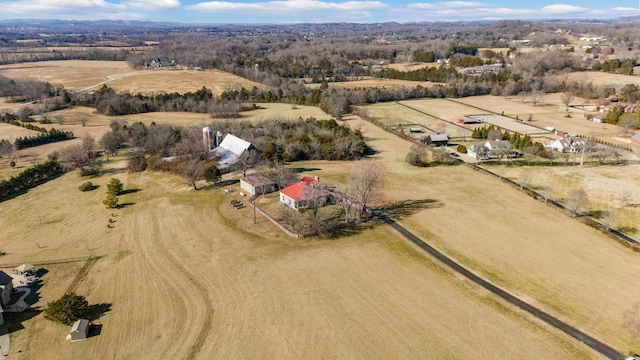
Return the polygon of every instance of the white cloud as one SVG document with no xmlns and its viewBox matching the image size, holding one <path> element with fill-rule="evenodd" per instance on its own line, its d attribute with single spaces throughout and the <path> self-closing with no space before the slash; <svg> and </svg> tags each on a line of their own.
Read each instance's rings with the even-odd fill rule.
<svg viewBox="0 0 640 360">
<path fill-rule="evenodd" d="M 156 9 L 165 9 L 178 8 L 182 5 L 179 0 L 131 0 L 126 3 L 129 6 L 137 8 L 143 8 L 151 10 Z"/>
<path fill-rule="evenodd" d="M 206 2 L 184 7 L 188 10 L 192 10 L 216 13 L 241 12 L 256 12 L 267 15 L 278 15 L 290 13 L 307 13 L 315 11 L 336 11 L 359 12 L 351 15 L 369 16 L 368 10 L 373 10 L 386 8 L 389 6 L 379 1 L 357 1 L 335 2 L 328 2 L 316 0 L 283 0 L 281 1 L 271 1 L 247 3 L 239 3 L 223 1 L 214 1 Z"/>
<path fill-rule="evenodd" d="M 564 4 L 555 4 L 553 5 L 546 6 L 541 9 L 542 14 L 548 14 L 559 15 L 570 14 L 585 13 L 589 11 L 589 9 L 577 6 L 570 5 Z"/>
<path fill-rule="evenodd" d="M 407 6 L 411 8 L 428 9 L 438 10 L 447 9 L 472 8 L 486 7 L 490 5 L 477 2 L 453 1 L 448 2 L 426 3 L 418 3 L 408 4 Z"/>
</svg>

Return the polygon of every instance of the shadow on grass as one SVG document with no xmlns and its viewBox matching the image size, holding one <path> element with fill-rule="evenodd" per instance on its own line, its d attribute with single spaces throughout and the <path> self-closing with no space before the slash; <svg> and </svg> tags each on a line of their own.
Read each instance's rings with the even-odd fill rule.
<svg viewBox="0 0 640 360">
<path fill-rule="evenodd" d="M 100 335 L 102 330 L 102 324 L 91 324 L 87 336 L 87 338 L 95 337 Z"/>
<path fill-rule="evenodd" d="M 123 190 L 120 194 L 120 195 L 124 195 L 129 194 L 136 193 L 140 191 L 142 191 L 142 189 L 139 189 L 135 188 L 133 189 L 129 189 Z"/>
<path fill-rule="evenodd" d="M 125 208 L 129 206 L 135 205 L 135 203 L 133 202 L 127 202 L 125 203 L 119 204 L 118 207 L 120 209 Z"/>
<path fill-rule="evenodd" d="M 111 310 L 112 304 L 110 303 L 100 303 L 94 304 L 88 306 L 86 313 L 84 314 L 84 318 L 88 319 L 90 322 L 95 321 Z"/>
<path fill-rule="evenodd" d="M 241 180 L 233 179 L 229 179 L 231 180 L 227 180 L 219 182 L 215 184 L 214 183 L 215 187 L 220 187 L 231 186 L 239 183 L 240 181 Z"/>
<path fill-rule="evenodd" d="M 323 170 L 319 168 L 308 168 L 302 167 L 300 168 L 294 168 L 295 173 L 300 173 L 305 172 L 316 171 Z"/>
<path fill-rule="evenodd" d="M 381 213 L 384 215 L 394 219 L 401 219 L 412 215 L 422 210 L 426 209 L 439 208 L 444 206 L 444 204 L 438 200 L 434 199 L 419 199 L 415 200 L 406 200 L 385 205 L 377 209 Z"/>
<path fill-rule="evenodd" d="M 38 315 L 43 312 L 42 310 L 29 308 L 24 311 L 16 313 L 4 313 L 5 325 L 7 329 L 9 334 L 18 331 L 25 329 L 22 323 Z"/>
</svg>

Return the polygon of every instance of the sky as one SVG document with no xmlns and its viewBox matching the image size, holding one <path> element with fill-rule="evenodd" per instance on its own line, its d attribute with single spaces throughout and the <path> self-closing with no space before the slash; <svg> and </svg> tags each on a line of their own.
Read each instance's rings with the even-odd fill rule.
<svg viewBox="0 0 640 360">
<path fill-rule="evenodd" d="M 355 23 L 457 21 L 509 19 L 601 19 L 639 15 L 640 0 L 603 1 L 599 0 L 511 1 L 505 0 L 466 1 L 396 0 L 170 0 L 0 0 L 0 20 L 13 19 L 109 20 L 128 20 L 167 21 L 187 23 L 233 24 L 272 24 L 350 22 Z"/>
</svg>

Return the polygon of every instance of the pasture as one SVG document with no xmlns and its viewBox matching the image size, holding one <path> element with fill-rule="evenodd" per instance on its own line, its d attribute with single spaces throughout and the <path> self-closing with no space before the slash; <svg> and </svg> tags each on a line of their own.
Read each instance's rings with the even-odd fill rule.
<svg viewBox="0 0 640 360">
<path fill-rule="evenodd" d="M 0 204 L 0 236 L 4 263 L 91 255 L 101 256 L 75 290 L 93 303 L 112 303 L 111 310 L 100 319 L 102 334 L 71 346 L 63 340 L 69 327 L 53 324 L 39 315 L 21 322 L 23 328 L 12 333 L 12 356 L 18 359 L 41 358 L 120 358 L 153 359 L 164 357 L 195 358 L 425 358 L 535 358 L 566 359 L 599 357 L 580 343 L 508 305 L 456 275 L 409 244 L 384 225 L 371 226 L 337 239 L 291 239 L 264 218 L 254 224 L 250 209 L 235 210 L 226 203 L 239 195 L 201 184 L 204 189 L 196 192 L 180 177 L 162 173 L 126 174 L 124 152 L 106 165 L 104 175 L 88 179 L 71 172 Z M 517 296 L 622 351 L 640 350 L 623 324 L 623 313 L 640 301 L 637 279 L 629 275 L 640 272 L 638 256 L 605 236 L 492 177 L 475 172 L 465 166 L 412 167 L 403 162 L 412 144 L 354 116 L 348 116 L 345 123 L 361 129 L 375 153 L 374 157 L 386 167 L 385 196 L 374 205 L 405 204 L 391 216 L 458 262 Z M 465 114 L 482 113 L 475 106 L 498 112 L 495 98 L 528 115 L 530 109 L 509 99 L 482 97 L 456 100 L 433 99 L 401 102 L 426 113 L 454 122 Z M 414 122 L 449 130 L 467 131 L 398 104 L 378 104 L 365 107 L 367 115 L 392 124 Z M 86 133 L 100 139 L 112 118 L 94 114 L 90 108 L 64 109 L 65 123 L 53 127 L 73 129 L 78 137 Z M 130 70 L 117 68 L 112 84 L 138 88 L 141 80 L 154 91 L 178 91 L 153 85 L 153 76 L 164 76 L 162 85 L 185 89 L 196 84 L 164 70 L 132 75 Z M 317 109 L 280 104 L 262 104 L 267 108 L 243 114 L 242 120 L 252 121 L 277 116 L 294 119 L 307 116 L 328 117 Z M 345 181 L 351 168 L 348 162 L 309 161 L 294 164 L 335 185 Z M 207 114 L 164 113 L 124 116 L 125 121 L 162 122 L 198 126 L 212 121 Z M 38 306 L 58 297 L 75 275 L 72 265 L 50 269 Z M 132 192 L 120 197 L 123 209 L 107 210 L 101 204 L 109 177 L 119 177 Z M 19 166 L 71 142 L 67 141 L 21 151 Z M 76 187 L 90 179 L 99 188 L 81 193 Z M 110 79 L 106 70 L 81 89 Z M 0 163 L 3 176 L 8 167 Z M 87 116 L 86 127 L 79 121 Z M 67 82 L 75 82 L 70 73 Z"/>
<path fill-rule="evenodd" d="M 12 78 L 30 78 L 64 86 L 67 90 L 78 91 L 94 90 L 105 84 L 120 92 L 151 94 L 177 92 L 182 93 L 198 90 L 205 86 L 218 95 L 225 90 L 238 88 L 243 86 L 250 90 L 254 85 L 260 88 L 265 86 L 219 70 L 196 71 L 192 69 L 177 68 L 169 68 L 138 70 L 131 69 L 128 62 L 67 60 L 69 61 L 51 61 L 5 65 L 0 65 L 0 75 Z"/>
<path fill-rule="evenodd" d="M 387 165 L 387 202 L 435 200 L 443 206 L 421 210 L 401 218 L 400 222 L 449 255 L 520 297 L 545 310 L 622 350 L 632 348 L 631 335 L 623 324 L 624 313 L 640 301 L 640 294 L 636 291 L 640 281 L 628 274 L 640 271 L 638 255 L 595 230 L 503 183 L 499 179 L 478 173 L 465 166 L 422 168 L 413 168 L 404 163 L 404 155 L 409 151 L 410 143 L 364 122 L 362 130 L 370 140 L 370 146 L 380 152 L 375 156 Z"/>
<path fill-rule="evenodd" d="M 92 304 L 109 303 L 112 309 L 97 321 L 102 325 L 101 334 L 72 346 L 63 340 L 69 327 L 53 324 L 39 315 L 22 322 L 23 329 L 12 333 L 12 356 L 18 359 L 42 357 L 61 359 L 73 357 L 99 358 L 104 357 L 150 359 L 168 356 L 184 358 L 365 358 L 388 357 L 418 358 L 424 355 L 446 358 L 456 357 L 489 359 L 522 356 L 529 358 L 597 358 L 593 353 L 557 332 L 526 317 L 456 277 L 412 248 L 384 226 L 368 229 L 339 240 L 310 239 L 296 240 L 287 237 L 263 218 L 254 226 L 249 208 L 237 211 L 226 205 L 231 196 L 216 187 L 194 192 L 182 179 L 167 174 L 147 173 L 128 175 L 118 170 L 124 163 L 116 161 L 109 166 L 133 193 L 122 196 L 123 209 L 105 210 L 100 203 L 109 174 L 93 180 L 101 187 L 85 194 L 75 189 L 82 180 L 76 173 L 69 173 L 18 198 L 0 203 L 3 215 L 0 231 L 8 261 L 91 254 L 102 255 L 76 289 Z M 45 277 L 59 281 L 57 286 L 48 283 L 40 290 L 42 299 L 55 298 L 75 274 L 53 268 Z M 106 228 L 108 217 L 115 219 L 114 228 Z M 324 163 L 313 163 L 321 169 Z M 70 193 L 75 201 L 67 200 Z"/>
</svg>

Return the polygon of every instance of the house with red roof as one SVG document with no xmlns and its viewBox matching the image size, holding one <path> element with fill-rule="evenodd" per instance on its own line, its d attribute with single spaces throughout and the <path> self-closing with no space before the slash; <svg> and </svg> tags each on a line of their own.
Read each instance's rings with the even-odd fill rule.
<svg viewBox="0 0 640 360">
<path fill-rule="evenodd" d="M 321 185 L 318 178 L 314 179 L 309 177 L 303 177 L 301 180 L 289 186 L 284 188 L 279 191 L 280 201 L 286 205 L 298 211 L 326 206 L 329 202 L 330 192 L 324 189 Z"/>
</svg>

